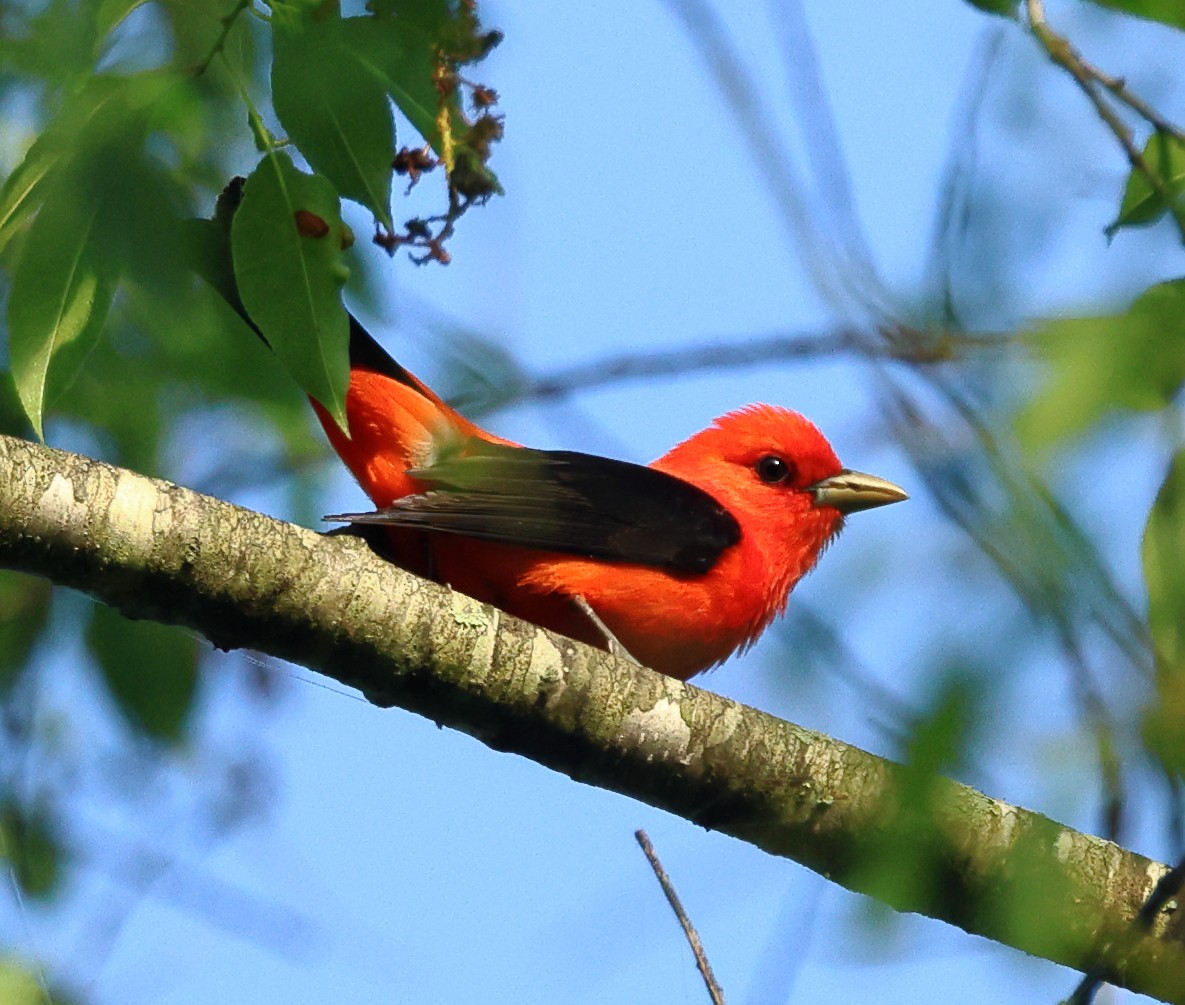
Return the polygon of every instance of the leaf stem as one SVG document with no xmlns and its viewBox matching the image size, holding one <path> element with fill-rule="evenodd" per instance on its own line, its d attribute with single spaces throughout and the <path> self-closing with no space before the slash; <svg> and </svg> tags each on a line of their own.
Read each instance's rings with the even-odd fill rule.
<svg viewBox="0 0 1185 1005">
<path fill-rule="evenodd" d="M 222 53 L 229 34 L 235 22 L 243 11 L 251 7 L 251 0 L 237 0 L 234 7 L 219 19 L 221 27 L 217 38 L 205 58 L 195 65 L 191 71 L 193 76 L 200 76 L 206 72 L 215 57 Z M 259 16 L 257 12 L 251 11 Z"/>
</svg>

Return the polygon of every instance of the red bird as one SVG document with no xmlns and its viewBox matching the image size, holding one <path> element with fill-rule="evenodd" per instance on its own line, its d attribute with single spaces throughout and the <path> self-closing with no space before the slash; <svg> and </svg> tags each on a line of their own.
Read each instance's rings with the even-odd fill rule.
<svg viewBox="0 0 1185 1005">
<path fill-rule="evenodd" d="M 724 415 L 647 466 L 574 452 L 531 450 L 492 435 L 466 419 L 386 354 L 355 320 L 351 319 L 351 376 L 346 405 L 348 438 L 315 400 L 313 404 L 332 445 L 378 508 L 376 512 L 338 515 L 327 519 L 385 526 L 390 557 L 399 565 L 536 624 L 604 649 L 617 642 L 638 662 L 684 681 L 749 646 L 785 607 L 790 592 L 840 530 L 846 514 L 906 499 L 906 493 L 889 481 L 843 468 L 828 442 L 813 424 L 795 411 L 757 404 Z"/>
</svg>

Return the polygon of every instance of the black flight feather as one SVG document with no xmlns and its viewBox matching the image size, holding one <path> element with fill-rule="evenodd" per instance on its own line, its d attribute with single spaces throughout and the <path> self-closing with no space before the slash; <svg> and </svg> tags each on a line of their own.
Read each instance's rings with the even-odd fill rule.
<svg viewBox="0 0 1185 1005">
<path fill-rule="evenodd" d="M 610 561 L 635 563 L 687 574 L 704 574 L 712 568 L 726 549 L 740 541 L 741 530 L 735 518 L 708 493 L 677 477 L 637 464 L 572 451 L 547 451 L 497 445 L 473 438 L 428 467 L 408 472 L 428 486 L 428 492 L 405 497 L 378 512 L 332 515 L 327 520 L 411 527 L 462 535 L 483 540 Z"/>
<path fill-rule="evenodd" d="M 393 359 L 353 315 L 349 313 L 349 360 L 351 370 L 366 370 L 391 378 L 397 382 L 417 389 L 421 386 L 410 373 Z"/>
</svg>

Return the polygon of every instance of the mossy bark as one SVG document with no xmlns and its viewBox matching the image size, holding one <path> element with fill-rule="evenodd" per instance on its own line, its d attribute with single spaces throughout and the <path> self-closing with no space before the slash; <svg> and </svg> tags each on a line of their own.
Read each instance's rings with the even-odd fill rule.
<svg viewBox="0 0 1185 1005">
<path fill-rule="evenodd" d="M 1113 982 L 1168 1001 L 1185 1003 L 1185 914 L 1172 898 L 1147 929 L 1132 924 L 1166 867 L 946 779 L 904 783 L 906 767 L 539 629 L 379 560 L 356 538 L 320 535 L 167 483 L 20 440 L 0 436 L 0 566 L 35 573 L 90 594 L 130 615 L 189 626 L 221 648 L 248 647 L 298 662 L 361 690 L 376 704 L 397 705 L 474 735 L 493 748 L 522 754 L 582 782 L 618 791 L 803 864 L 895 907 L 941 918 L 972 932 L 1078 969 L 1096 970 Z"/>
</svg>

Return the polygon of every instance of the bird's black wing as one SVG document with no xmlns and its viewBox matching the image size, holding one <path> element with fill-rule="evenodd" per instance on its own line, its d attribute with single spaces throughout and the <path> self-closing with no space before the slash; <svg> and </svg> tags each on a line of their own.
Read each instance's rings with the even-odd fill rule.
<svg viewBox="0 0 1185 1005">
<path fill-rule="evenodd" d="M 716 564 L 724 550 L 739 541 L 741 533 L 736 519 L 708 493 L 683 480 L 645 466 L 577 452 L 532 450 L 471 439 L 430 466 L 408 472 L 427 486 L 429 491 L 397 500 L 392 506 L 370 513 L 339 514 L 325 519 L 410 527 L 462 535 L 483 540 L 612 561 L 636 563 L 688 574 L 704 574 Z"/>
</svg>

